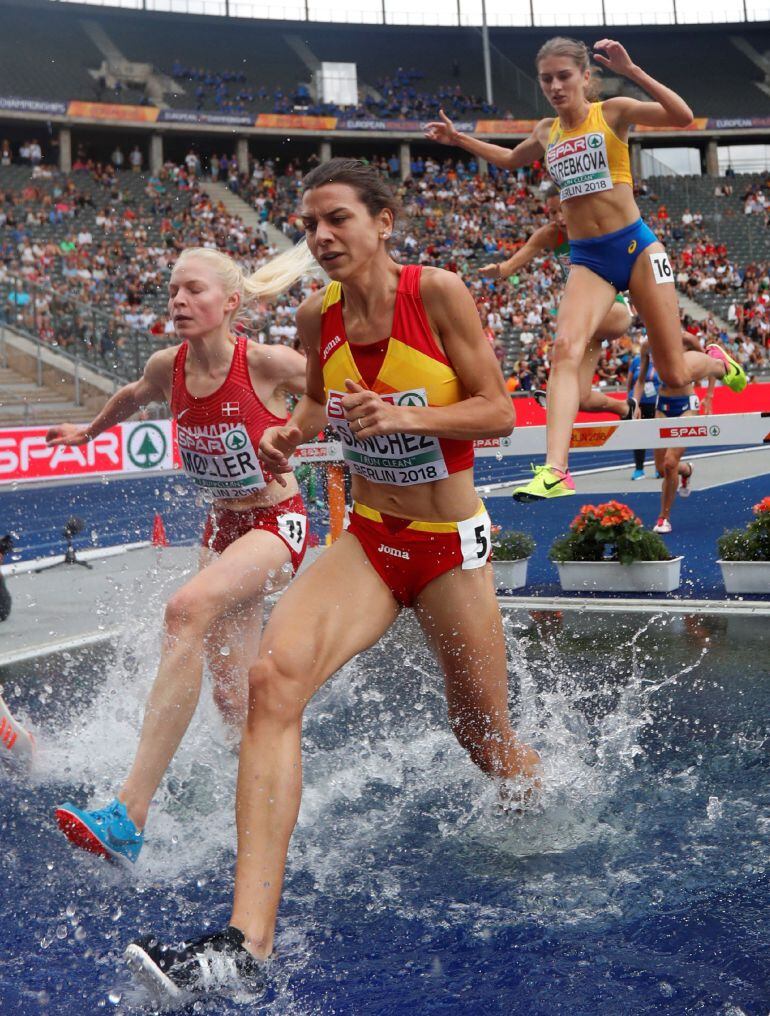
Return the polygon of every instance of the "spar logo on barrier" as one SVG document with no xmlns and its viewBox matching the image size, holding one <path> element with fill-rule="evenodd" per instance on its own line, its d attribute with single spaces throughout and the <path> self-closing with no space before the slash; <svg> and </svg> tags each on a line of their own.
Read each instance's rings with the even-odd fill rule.
<svg viewBox="0 0 770 1016">
<path fill-rule="evenodd" d="M 99 435 L 86 445 L 76 446 L 48 446 L 45 440 L 47 427 L 10 428 L 0 432 L 0 482 L 44 480 L 104 474 L 134 473 L 147 470 L 170 469 L 174 466 L 170 421 L 122 423 Z"/>
<path fill-rule="evenodd" d="M 570 446 L 572 448 L 583 448 L 600 447 L 604 445 L 615 432 L 617 429 L 617 425 L 612 425 L 608 426 L 597 426 L 577 427 L 573 428 Z"/>
<path fill-rule="evenodd" d="M 720 426 L 700 424 L 690 425 L 684 424 L 670 427 L 661 427 L 660 432 L 660 438 L 683 439 L 691 439 L 698 438 L 717 437 L 720 432 Z"/>
<path fill-rule="evenodd" d="M 125 447 L 128 461 L 133 468 L 139 470 L 163 468 L 167 455 L 169 443 L 163 429 L 160 425 L 152 423 L 143 423 L 134 426 L 132 430 L 125 439 Z"/>
</svg>

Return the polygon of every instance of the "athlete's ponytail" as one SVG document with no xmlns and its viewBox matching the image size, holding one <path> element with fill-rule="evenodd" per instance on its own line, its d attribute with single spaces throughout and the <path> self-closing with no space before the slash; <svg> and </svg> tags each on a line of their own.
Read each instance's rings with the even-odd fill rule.
<svg viewBox="0 0 770 1016">
<path fill-rule="evenodd" d="M 235 320 L 243 315 L 249 305 L 262 299 L 271 299 L 290 289 L 295 283 L 318 267 L 303 238 L 298 244 L 267 262 L 251 274 L 245 274 L 235 260 L 226 253 L 211 248 L 195 247 L 185 249 L 178 258 L 175 267 L 192 258 L 203 262 L 211 268 L 219 280 L 226 295 L 240 293 L 241 301 L 234 315 Z"/>
<path fill-rule="evenodd" d="M 590 78 L 586 91 L 586 97 L 590 102 L 599 99 L 601 90 L 600 69 L 595 65 L 591 65 L 591 53 L 586 44 L 578 40 L 560 36 L 549 39 L 538 51 L 535 61 L 535 65 L 538 70 L 542 60 L 551 56 L 567 57 L 573 61 L 582 72 L 590 71 Z"/>
</svg>

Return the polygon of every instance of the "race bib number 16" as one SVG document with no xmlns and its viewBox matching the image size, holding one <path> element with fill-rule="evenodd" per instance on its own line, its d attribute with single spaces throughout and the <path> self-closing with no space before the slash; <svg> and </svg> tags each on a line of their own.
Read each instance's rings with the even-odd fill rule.
<svg viewBox="0 0 770 1016">
<path fill-rule="evenodd" d="M 650 259 L 652 266 L 654 278 L 657 284 L 673 283 L 674 279 L 673 272 L 667 254 L 663 252 L 650 253 Z"/>
</svg>

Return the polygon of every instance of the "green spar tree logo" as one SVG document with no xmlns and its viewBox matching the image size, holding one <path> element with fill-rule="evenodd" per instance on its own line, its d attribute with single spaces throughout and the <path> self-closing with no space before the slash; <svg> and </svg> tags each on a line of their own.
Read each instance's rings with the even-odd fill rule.
<svg viewBox="0 0 770 1016">
<path fill-rule="evenodd" d="M 396 404 L 399 406 L 414 406 L 425 407 L 427 402 L 422 392 L 415 391 L 399 393 L 396 397 Z"/>
<path fill-rule="evenodd" d="M 247 442 L 247 438 L 243 431 L 239 429 L 234 429 L 225 435 L 224 440 L 225 447 L 231 452 L 237 452 L 244 448 Z"/>
<path fill-rule="evenodd" d="M 133 466 L 139 469 L 150 469 L 158 467 L 164 460 L 167 448 L 167 439 L 162 429 L 155 424 L 145 423 L 134 428 L 127 442 L 127 454 Z"/>
<path fill-rule="evenodd" d="M 603 138 L 601 134 L 590 134 L 587 140 L 588 146 L 595 149 L 601 147 Z"/>
</svg>

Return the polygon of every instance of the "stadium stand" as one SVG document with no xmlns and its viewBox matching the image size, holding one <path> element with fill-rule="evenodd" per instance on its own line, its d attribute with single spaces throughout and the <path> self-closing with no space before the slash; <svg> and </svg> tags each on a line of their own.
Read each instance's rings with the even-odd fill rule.
<svg viewBox="0 0 770 1016">
<path fill-rule="evenodd" d="M 433 115 L 440 104 L 448 104 L 456 115 L 539 116 L 547 111 L 534 81 L 533 61 L 540 44 L 561 29 L 492 28 L 495 108 L 486 106 L 480 34 L 475 28 L 411 27 L 267 21 L 174 15 L 27 0 L 24 5 L 3 0 L 1 6 L 5 35 L 22 43 L 8 48 L 0 65 L 0 94 L 52 100 L 78 99 L 130 103 L 151 101 L 179 108 L 244 112 L 321 111 L 310 97 L 307 87 L 318 60 L 357 62 L 362 105 L 345 113 L 392 119 Z M 618 29 L 634 56 L 647 70 L 685 95 L 698 116 L 735 117 L 770 113 L 770 96 L 760 88 L 766 75 L 745 52 L 746 46 L 760 54 L 770 48 L 770 31 L 762 25 L 676 26 Z M 130 81 L 106 81 L 97 73 L 112 50 L 131 62 L 151 65 L 157 76 L 153 88 L 132 87 Z M 591 43 L 603 35 L 603 28 L 566 29 Z M 183 73 L 173 78 L 173 70 L 203 72 L 203 84 Z M 619 83 L 609 81 L 608 93 L 616 91 Z M 706 73 L 692 74 L 692 67 L 706 68 Z"/>
</svg>

